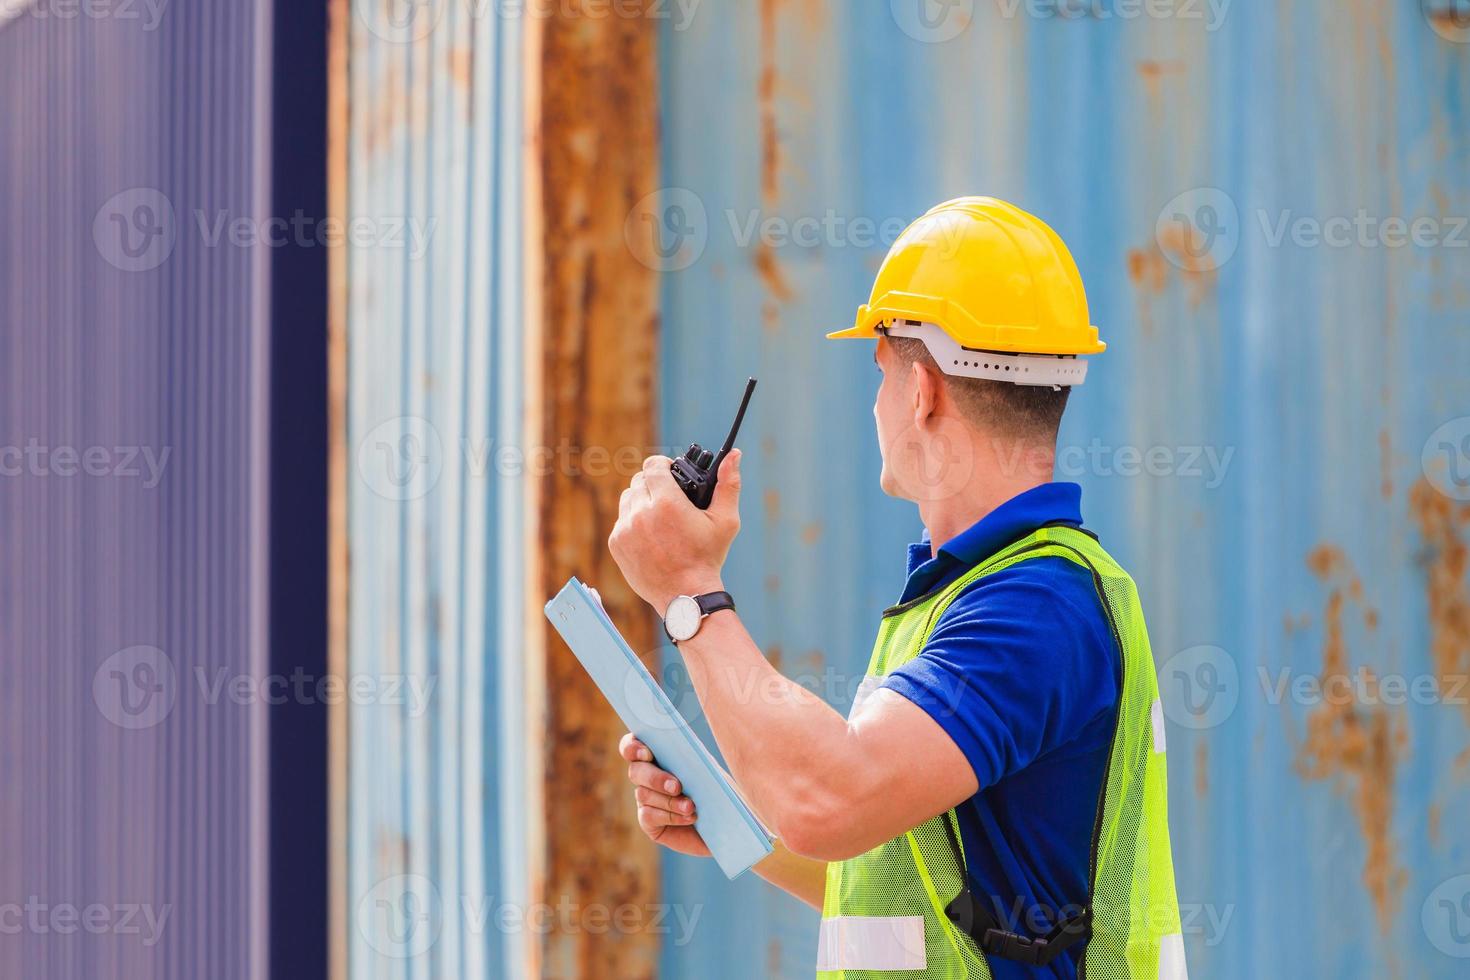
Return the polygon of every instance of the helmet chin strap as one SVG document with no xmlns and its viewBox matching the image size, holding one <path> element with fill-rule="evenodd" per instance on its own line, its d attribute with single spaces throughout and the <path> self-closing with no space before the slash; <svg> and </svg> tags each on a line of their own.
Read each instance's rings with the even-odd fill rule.
<svg viewBox="0 0 1470 980">
<path fill-rule="evenodd" d="M 1084 384 L 1089 363 L 1073 355 L 1012 354 L 970 349 L 962 346 L 936 324 L 897 319 L 879 330 L 889 336 L 912 338 L 923 342 L 942 372 L 954 376 L 1006 382 L 1030 386 L 1048 386 L 1057 388 Z"/>
</svg>

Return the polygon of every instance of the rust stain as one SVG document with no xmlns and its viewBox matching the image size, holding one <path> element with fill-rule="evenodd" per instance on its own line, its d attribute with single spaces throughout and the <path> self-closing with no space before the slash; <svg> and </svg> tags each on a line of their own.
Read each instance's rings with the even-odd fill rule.
<svg viewBox="0 0 1470 980">
<path fill-rule="evenodd" d="M 766 518 L 769 523 L 775 523 L 780 518 L 781 502 L 781 496 L 778 490 L 772 488 L 766 490 L 763 495 L 763 501 Z"/>
<path fill-rule="evenodd" d="M 1187 227 L 1177 223 L 1167 223 L 1157 236 L 1157 244 L 1164 254 L 1174 263 L 1172 267 L 1178 272 L 1186 288 L 1186 295 L 1192 306 L 1198 307 L 1215 289 L 1217 273 L 1213 258 L 1209 250 L 1209 238 L 1191 222 Z"/>
<path fill-rule="evenodd" d="M 1392 461 L 1392 438 L 1390 432 L 1384 427 L 1379 433 L 1380 465 L 1380 495 L 1385 500 L 1392 500 L 1394 489 Z"/>
<path fill-rule="evenodd" d="M 473 87 L 474 54 L 472 48 L 462 47 L 455 47 L 448 53 L 447 64 L 450 79 L 454 86 L 467 94 Z"/>
<path fill-rule="evenodd" d="M 823 525 L 818 521 L 814 521 L 809 523 L 803 527 L 800 536 L 802 543 L 808 545 L 814 545 L 820 540 L 823 529 Z"/>
<path fill-rule="evenodd" d="M 1330 693 L 1307 715 L 1304 741 L 1297 747 L 1296 770 L 1306 780 L 1332 780 L 1337 793 L 1346 795 L 1354 811 L 1368 850 L 1361 876 L 1374 906 L 1381 934 L 1387 935 L 1408 877 L 1394 854 L 1391 827 L 1397 763 L 1404 753 L 1407 737 L 1402 715 L 1395 717 L 1375 699 L 1373 704 L 1358 704 L 1343 626 L 1344 607 L 1352 594 L 1362 595 L 1362 586 L 1341 548 L 1325 544 L 1312 550 L 1306 564 L 1316 577 L 1331 586 L 1324 615 L 1322 690 Z M 1376 676 L 1369 670 L 1363 673 L 1371 695 L 1376 689 Z"/>
<path fill-rule="evenodd" d="M 1434 847 L 1438 848 L 1442 844 L 1441 829 L 1442 805 L 1434 802 L 1428 809 L 1427 816 L 1427 836 Z"/>
<path fill-rule="evenodd" d="M 768 941 L 766 952 L 767 975 L 774 977 L 782 974 L 782 946 L 779 938 L 773 938 Z"/>
<path fill-rule="evenodd" d="M 1409 490 L 1409 508 L 1425 547 L 1419 560 L 1427 575 L 1426 588 L 1431 637 L 1430 644 L 1431 659 L 1443 691 L 1461 690 L 1470 674 L 1470 584 L 1465 577 L 1470 564 L 1470 549 L 1466 540 L 1466 531 L 1470 526 L 1470 503 L 1455 501 L 1435 490 L 1426 478 L 1421 477 Z M 1470 722 L 1470 706 L 1466 706 L 1466 719 Z"/>
<path fill-rule="evenodd" d="M 1207 742 L 1201 738 L 1196 742 L 1195 757 L 1195 792 L 1197 797 L 1202 799 L 1207 796 L 1209 787 L 1208 772 L 1209 755 Z"/>
<path fill-rule="evenodd" d="M 1165 61 L 1151 60 L 1142 60 L 1137 63 L 1137 70 L 1144 83 L 1150 113 L 1156 117 L 1162 116 L 1163 94 L 1166 77 L 1182 75 L 1186 72 L 1186 63 L 1176 60 Z"/>
<path fill-rule="evenodd" d="M 772 574 L 768 574 L 764 581 L 765 590 L 769 593 L 774 594 L 778 594 L 781 588 L 781 584 L 779 576 Z"/>
<path fill-rule="evenodd" d="M 382 84 L 376 90 L 365 114 L 363 125 L 365 154 L 370 158 L 389 146 L 405 119 L 404 106 L 402 99 L 403 81 L 397 64 L 390 64 L 384 74 Z"/>
<path fill-rule="evenodd" d="M 607 446 L 655 444 L 659 317 L 657 276 L 631 253 L 624 240 L 623 224 L 636 202 L 659 187 L 657 18 L 590 16 L 598 0 L 565 0 L 540 20 L 538 183 L 542 190 L 542 423 L 539 437 L 544 445 Z M 545 688 L 553 694 L 546 707 L 546 872 L 537 899 L 551 905 L 644 907 L 659 901 L 659 862 L 656 847 L 640 832 L 626 787 L 625 766 L 614 749 L 624 729 L 558 636 L 548 635 Z M 627 478 L 613 467 L 600 476 L 555 466 L 536 487 L 544 557 L 541 587 L 549 595 L 574 572 L 597 582 L 611 617 L 650 662 L 659 645 L 652 616 L 623 580 L 605 546 Z M 660 937 L 649 929 L 620 934 L 615 943 L 572 922 L 556 920 L 543 938 L 543 975 L 651 978 L 656 974 Z"/>
<path fill-rule="evenodd" d="M 781 157 L 780 137 L 776 107 L 776 94 L 778 85 L 777 50 L 777 19 L 782 0 L 760 0 L 760 27 L 761 67 L 758 82 L 758 100 L 760 111 L 761 166 L 761 190 L 763 211 L 767 214 L 773 214 L 779 202 Z M 780 303 L 792 298 L 792 290 L 776 258 L 771 243 L 761 236 L 754 255 L 754 264 L 767 292 Z M 774 329 L 775 313 L 768 305 L 763 314 L 763 321 L 767 329 Z"/>
<path fill-rule="evenodd" d="M 1129 278 L 1134 284 L 1151 293 L 1161 293 L 1165 287 L 1167 282 L 1167 269 L 1163 256 L 1155 250 L 1130 249 L 1127 256 Z"/>
</svg>

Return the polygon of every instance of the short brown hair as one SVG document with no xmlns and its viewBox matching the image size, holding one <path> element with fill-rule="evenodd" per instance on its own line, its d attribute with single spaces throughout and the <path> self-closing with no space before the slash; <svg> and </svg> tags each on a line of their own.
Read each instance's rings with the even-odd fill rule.
<svg viewBox="0 0 1470 980">
<path fill-rule="evenodd" d="M 949 375 L 942 372 L 922 341 L 916 338 L 888 336 L 888 341 L 902 364 L 927 363 L 939 371 L 959 408 L 970 421 L 989 430 L 1028 438 L 1055 441 L 1061 420 L 1070 395 L 1070 387 L 1035 386 Z"/>
</svg>

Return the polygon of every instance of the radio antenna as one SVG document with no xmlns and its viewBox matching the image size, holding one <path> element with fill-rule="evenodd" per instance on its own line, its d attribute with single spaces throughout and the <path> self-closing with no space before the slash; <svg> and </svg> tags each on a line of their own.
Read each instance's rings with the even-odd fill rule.
<svg viewBox="0 0 1470 980">
<path fill-rule="evenodd" d="M 743 398 L 729 434 L 711 467 L 711 472 L 718 473 L 720 465 L 732 448 L 741 426 L 749 403 L 758 381 L 751 376 L 748 381 Z"/>
</svg>

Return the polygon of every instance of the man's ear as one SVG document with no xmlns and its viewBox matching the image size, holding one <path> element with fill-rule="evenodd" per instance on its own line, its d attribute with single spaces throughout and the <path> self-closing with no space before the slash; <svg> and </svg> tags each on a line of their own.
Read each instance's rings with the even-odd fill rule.
<svg viewBox="0 0 1470 980">
<path fill-rule="evenodd" d="M 917 361 L 912 364 L 913 418 L 915 426 L 923 426 L 930 418 L 938 413 L 941 394 L 940 390 L 942 383 L 936 366 L 926 361 Z"/>
</svg>

